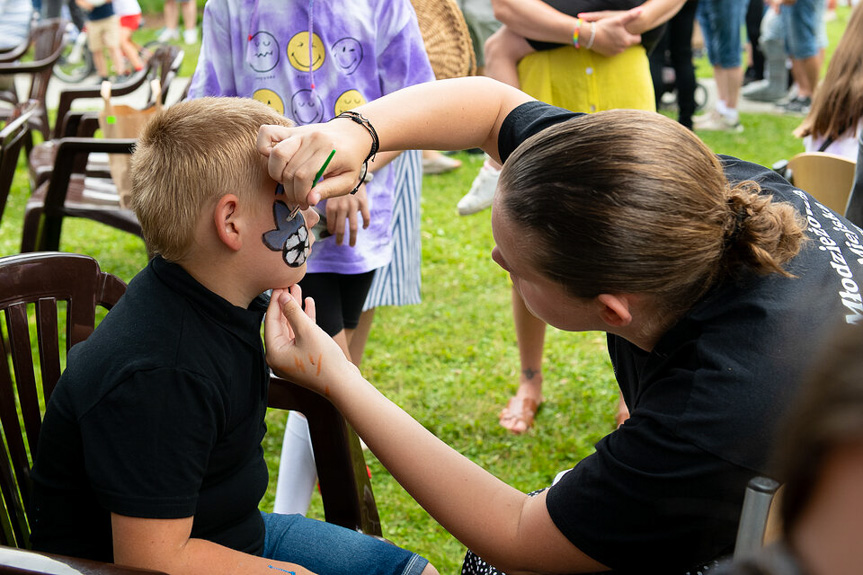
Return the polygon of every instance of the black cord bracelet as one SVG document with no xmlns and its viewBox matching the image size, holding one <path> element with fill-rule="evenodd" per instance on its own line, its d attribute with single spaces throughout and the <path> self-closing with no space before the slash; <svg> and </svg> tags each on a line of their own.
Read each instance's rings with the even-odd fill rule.
<svg viewBox="0 0 863 575">
<path fill-rule="evenodd" d="M 364 127 L 368 132 L 372 139 L 372 143 L 370 151 L 363 163 L 361 170 L 361 176 L 357 185 L 350 193 L 355 194 L 359 188 L 366 180 L 366 176 L 368 173 L 368 162 L 373 161 L 380 146 L 379 139 L 376 131 L 368 119 L 363 116 L 359 113 L 354 111 L 349 110 L 339 114 L 333 119 L 342 118 L 348 118 Z"/>
</svg>

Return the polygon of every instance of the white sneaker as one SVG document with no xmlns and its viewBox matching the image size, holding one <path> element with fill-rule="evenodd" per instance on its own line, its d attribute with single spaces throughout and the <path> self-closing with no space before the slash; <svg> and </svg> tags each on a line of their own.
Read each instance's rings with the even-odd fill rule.
<svg viewBox="0 0 863 575">
<path fill-rule="evenodd" d="M 741 133 L 744 129 L 738 118 L 733 120 L 726 116 L 719 113 L 715 113 L 708 116 L 705 120 L 694 123 L 694 129 L 704 131 L 721 131 Z"/>
<path fill-rule="evenodd" d="M 696 129 L 703 125 L 712 123 L 716 121 L 719 117 L 719 113 L 714 108 L 705 114 L 693 116 L 693 125 Z"/>
<path fill-rule="evenodd" d="M 427 175 L 436 175 L 446 173 L 459 168 L 462 164 L 460 160 L 447 156 L 441 153 L 437 153 L 429 157 L 423 157 L 422 161 L 423 173 Z"/>
<path fill-rule="evenodd" d="M 469 191 L 457 204 L 458 213 L 461 215 L 468 215 L 476 213 L 485 209 L 491 206 L 499 177 L 500 171 L 484 163 L 477 177 L 475 178 Z"/>
<path fill-rule="evenodd" d="M 198 42 L 198 31 L 196 27 L 191 29 L 185 29 L 183 32 L 183 40 L 186 45 L 192 45 Z"/>
<path fill-rule="evenodd" d="M 179 31 L 175 28 L 164 28 L 159 34 L 156 41 L 165 43 L 170 41 L 179 40 Z"/>
</svg>

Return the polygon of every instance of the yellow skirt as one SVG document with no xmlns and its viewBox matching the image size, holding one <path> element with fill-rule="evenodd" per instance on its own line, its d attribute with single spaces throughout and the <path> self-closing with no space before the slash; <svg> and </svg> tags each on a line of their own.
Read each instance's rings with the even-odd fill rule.
<svg viewBox="0 0 863 575">
<path fill-rule="evenodd" d="M 588 50 L 565 46 L 551 50 L 532 53 L 521 60 L 518 69 L 522 90 L 538 100 L 577 112 L 593 112 L 618 108 L 623 108 L 655 111 L 655 98 L 648 60 L 644 47 L 636 44 L 617 56 L 607 57 Z"/>
</svg>

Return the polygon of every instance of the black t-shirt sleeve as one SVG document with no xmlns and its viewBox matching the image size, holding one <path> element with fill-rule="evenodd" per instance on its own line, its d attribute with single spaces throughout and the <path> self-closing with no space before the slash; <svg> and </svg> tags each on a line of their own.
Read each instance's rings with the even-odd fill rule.
<svg viewBox="0 0 863 575">
<path fill-rule="evenodd" d="M 213 387 L 188 373 L 176 370 L 162 369 L 136 373 L 123 382 L 84 415 L 80 422 L 83 443 L 86 472 L 100 505 L 112 512 L 128 516 L 154 518 L 181 518 L 195 515 L 199 492 L 218 433 L 220 422 L 224 421 L 222 403 Z"/>
<path fill-rule="evenodd" d="M 523 141 L 546 128 L 575 117 L 584 115 L 538 101 L 530 101 L 518 106 L 509 113 L 502 124 L 498 139 L 498 150 L 503 163 L 509 156 Z"/>
<path fill-rule="evenodd" d="M 654 420 L 634 414 L 625 425 L 599 442 L 595 453 L 580 462 L 548 491 L 547 508 L 554 523 L 573 544 L 592 558 L 616 570 L 633 570 L 661 568 L 670 573 L 679 572 L 730 552 L 739 519 L 740 503 L 751 472 L 730 464 L 678 437 Z"/>
</svg>

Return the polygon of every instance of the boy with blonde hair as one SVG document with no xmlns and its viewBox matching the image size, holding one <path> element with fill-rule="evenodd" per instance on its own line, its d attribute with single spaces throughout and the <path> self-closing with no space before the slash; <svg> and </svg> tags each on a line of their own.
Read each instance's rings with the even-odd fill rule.
<svg viewBox="0 0 863 575">
<path fill-rule="evenodd" d="M 235 98 L 206 98 L 177 104 L 155 116 L 145 128 L 132 159 L 132 203 L 154 258 L 131 282 L 126 293 L 87 340 L 71 349 L 66 368 L 47 407 L 33 470 L 34 494 L 32 541 L 34 549 L 162 571 L 172 575 L 271 575 L 276 572 L 402 575 L 437 575 L 425 559 L 375 538 L 304 516 L 262 513 L 257 509 L 268 480 L 262 447 L 269 375 L 260 333 L 266 302 L 260 294 L 270 288 L 287 288 L 298 301 L 302 298 L 296 284 L 302 277 L 313 240 L 307 230 L 318 220 L 311 209 L 292 215 L 280 184 L 267 176 L 266 159 L 255 150 L 257 131 L 262 124 L 290 125 L 289 121 L 258 101 Z"/>
</svg>

